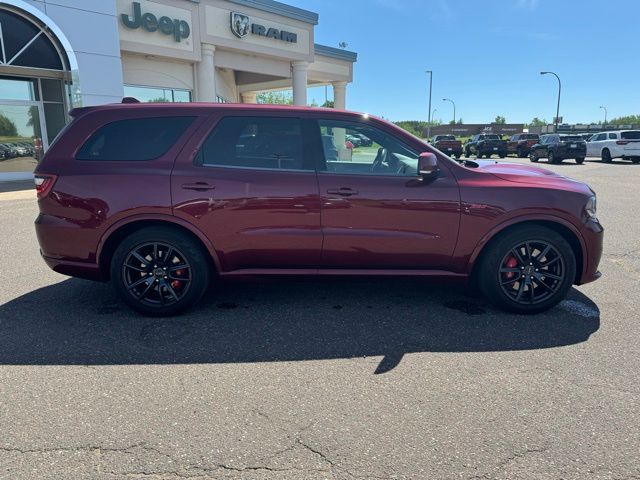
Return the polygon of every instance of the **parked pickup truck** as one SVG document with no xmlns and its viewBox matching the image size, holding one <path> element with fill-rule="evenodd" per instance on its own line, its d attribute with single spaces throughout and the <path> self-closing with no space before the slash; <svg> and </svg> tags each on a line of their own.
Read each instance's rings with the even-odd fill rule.
<svg viewBox="0 0 640 480">
<path fill-rule="evenodd" d="M 491 157 L 491 155 L 496 154 L 501 158 L 505 158 L 507 154 L 507 150 L 506 141 L 501 139 L 499 135 L 495 134 L 477 134 L 470 138 L 465 145 L 465 156 L 468 157 L 474 154 L 479 158 L 482 158 L 482 156 Z"/>
<path fill-rule="evenodd" d="M 436 135 L 432 141 L 432 145 L 436 148 L 442 152 L 447 154 L 453 157 L 461 158 L 463 150 L 462 147 L 462 142 L 456 139 L 454 135 Z"/>
<path fill-rule="evenodd" d="M 517 157 L 521 158 L 525 158 L 529 155 L 532 146 L 538 143 L 539 139 L 539 135 L 530 133 L 522 133 L 511 136 L 510 140 L 507 143 L 507 154 L 516 154 Z"/>
</svg>

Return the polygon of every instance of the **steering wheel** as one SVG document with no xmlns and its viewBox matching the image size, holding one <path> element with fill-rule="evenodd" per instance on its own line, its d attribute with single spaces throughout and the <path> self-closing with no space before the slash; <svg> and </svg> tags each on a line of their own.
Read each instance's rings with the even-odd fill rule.
<svg viewBox="0 0 640 480">
<path fill-rule="evenodd" d="M 387 162 L 388 152 L 386 148 L 380 147 L 377 152 L 376 158 L 374 160 L 371 169 L 372 173 L 380 170 L 383 168 L 383 164 Z"/>
</svg>

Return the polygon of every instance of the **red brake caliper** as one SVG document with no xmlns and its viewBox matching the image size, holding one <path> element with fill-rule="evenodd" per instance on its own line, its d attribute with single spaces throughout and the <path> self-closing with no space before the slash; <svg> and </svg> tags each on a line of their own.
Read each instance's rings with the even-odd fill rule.
<svg viewBox="0 0 640 480">
<path fill-rule="evenodd" d="M 183 282 L 179 280 L 173 280 L 171 283 L 172 288 L 175 290 L 181 290 L 182 286 L 183 286 Z M 184 275 L 184 271 L 180 269 L 175 271 L 176 276 L 180 277 L 180 276 Z"/>
<path fill-rule="evenodd" d="M 505 267 L 510 268 L 514 268 L 518 266 L 518 262 L 515 257 L 511 256 L 507 260 L 505 264 Z M 506 272 L 505 275 L 507 279 L 512 279 L 517 274 L 514 272 Z"/>
</svg>

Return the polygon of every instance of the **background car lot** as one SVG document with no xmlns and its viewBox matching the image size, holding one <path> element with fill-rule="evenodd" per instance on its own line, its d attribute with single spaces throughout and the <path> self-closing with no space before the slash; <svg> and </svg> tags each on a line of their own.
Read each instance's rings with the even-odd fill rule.
<svg viewBox="0 0 640 480">
<path fill-rule="evenodd" d="M 588 160 L 583 164 L 540 165 L 590 183 L 598 194 L 600 218 L 606 230 L 602 280 L 573 290 L 567 302 L 545 314 L 532 317 L 503 314 L 459 288 L 438 287 L 418 280 L 326 280 L 243 282 L 225 286 L 191 314 L 172 320 L 155 320 L 137 316 L 117 302 L 109 287 L 67 278 L 49 271 L 39 258 L 32 223 L 37 211 L 33 192 L 0 192 L 0 226 L 12 234 L 0 236 L 0 271 L 6 280 L 0 294 L 0 478 L 197 479 L 510 478 L 631 478 L 638 476 L 640 371 L 639 336 L 640 229 L 636 209 L 640 166 L 617 160 L 608 165 Z M 529 164 L 528 159 L 505 159 Z"/>
</svg>

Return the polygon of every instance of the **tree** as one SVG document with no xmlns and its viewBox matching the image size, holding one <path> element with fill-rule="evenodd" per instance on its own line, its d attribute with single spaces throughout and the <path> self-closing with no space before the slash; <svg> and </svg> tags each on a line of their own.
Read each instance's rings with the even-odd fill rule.
<svg viewBox="0 0 640 480">
<path fill-rule="evenodd" d="M 531 127 L 540 127 L 548 125 L 546 119 L 539 119 L 538 117 L 534 117 L 528 126 Z"/>
<path fill-rule="evenodd" d="M 502 125 L 506 124 L 506 120 L 504 116 L 497 115 L 495 118 L 494 124 Z"/>
<path fill-rule="evenodd" d="M 157 97 L 159 98 L 155 98 L 148 101 L 147 103 L 168 103 L 172 102 L 168 99 L 164 97 Z"/>
<path fill-rule="evenodd" d="M 628 115 L 620 117 L 614 118 L 607 121 L 608 124 L 615 125 L 640 125 L 640 115 Z"/>
<path fill-rule="evenodd" d="M 429 123 L 425 121 L 395 121 L 394 124 L 412 134 L 417 137 L 424 138 L 425 136 L 425 131 L 428 127 Z M 431 124 L 432 126 L 442 124 L 438 121 L 432 121 Z"/>
<path fill-rule="evenodd" d="M 258 104 L 264 104 L 287 105 L 292 105 L 293 101 L 292 92 L 280 92 L 268 91 L 258 93 L 256 97 Z"/>
<path fill-rule="evenodd" d="M 0 136 L 14 137 L 18 136 L 17 128 L 14 122 L 6 116 L 0 113 Z"/>
<path fill-rule="evenodd" d="M 326 100 L 322 105 L 322 107 L 329 108 L 335 108 L 333 100 Z"/>
</svg>

